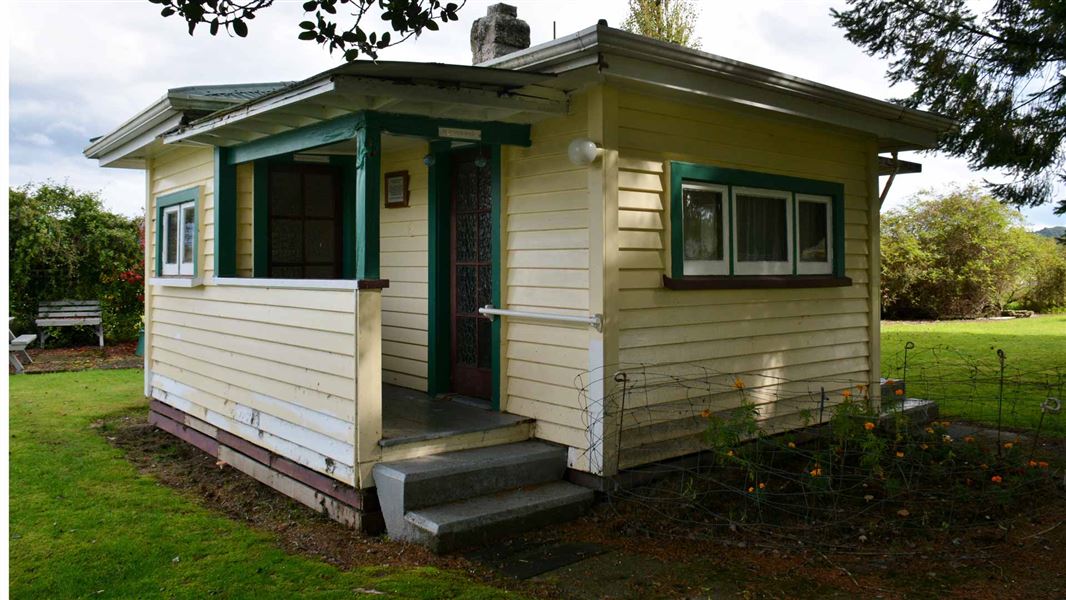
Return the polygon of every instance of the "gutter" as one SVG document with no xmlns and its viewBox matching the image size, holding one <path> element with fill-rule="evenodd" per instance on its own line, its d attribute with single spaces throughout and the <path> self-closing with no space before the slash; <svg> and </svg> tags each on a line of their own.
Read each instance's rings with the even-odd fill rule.
<svg viewBox="0 0 1066 600">
<path fill-rule="evenodd" d="M 956 123 L 947 117 L 926 111 L 912 109 L 757 66 L 659 41 L 608 27 L 600 24 L 538 46 L 507 55 L 478 65 L 521 70 L 561 67 L 562 71 L 572 69 L 576 58 L 589 57 L 593 61 L 583 61 L 582 65 L 597 62 L 601 54 L 613 52 L 617 54 L 653 63 L 662 64 L 717 78 L 727 79 L 755 87 L 789 94 L 831 106 L 939 133 L 955 129 Z M 606 69 L 610 68 L 608 55 Z"/>
</svg>

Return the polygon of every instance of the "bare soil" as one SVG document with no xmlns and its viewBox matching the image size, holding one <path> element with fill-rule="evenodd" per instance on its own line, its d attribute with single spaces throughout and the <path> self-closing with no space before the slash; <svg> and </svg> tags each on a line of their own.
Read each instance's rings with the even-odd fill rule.
<svg viewBox="0 0 1066 600">
<path fill-rule="evenodd" d="M 23 360 L 26 374 L 87 370 L 92 369 L 109 369 L 142 368 L 144 358 L 136 355 L 137 341 L 109 344 L 103 348 L 96 346 L 87 346 L 56 348 L 30 348 L 28 352 L 33 360 L 33 364 L 28 364 Z"/>
<path fill-rule="evenodd" d="M 108 418 L 98 423 L 99 429 L 141 471 L 207 507 L 271 535 L 285 550 L 318 559 L 343 569 L 385 566 L 434 567 L 467 574 L 475 579 L 528 596 L 544 598 L 904 598 L 1066 598 L 1066 568 L 1059 557 L 1066 546 L 1066 507 L 1061 494 L 1048 499 L 1047 504 L 1015 519 L 1005 528 L 998 523 L 947 533 L 931 527 L 926 535 L 908 535 L 839 547 L 820 546 L 739 529 L 712 537 L 686 536 L 684 527 L 648 513 L 648 506 L 634 499 L 603 501 L 579 521 L 497 543 L 501 560 L 487 560 L 482 552 L 438 557 L 420 547 L 359 534 L 298 504 L 194 448 L 148 425 L 144 410 Z M 602 553 L 523 581 L 507 577 L 501 567 L 511 549 L 563 543 L 585 543 L 604 548 Z"/>
</svg>

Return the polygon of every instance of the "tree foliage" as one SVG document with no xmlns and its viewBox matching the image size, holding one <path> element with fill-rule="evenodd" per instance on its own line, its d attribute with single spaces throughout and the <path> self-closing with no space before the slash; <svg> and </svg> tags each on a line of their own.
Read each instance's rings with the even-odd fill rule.
<svg viewBox="0 0 1066 600">
<path fill-rule="evenodd" d="M 1054 271 L 1048 257 L 1063 256 L 1052 240 L 1038 237 L 1024 229 L 1021 214 L 970 186 L 939 195 L 918 196 L 906 207 L 883 214 L 881 227 L 882 309 L 887 318 L 943 318 L 983 316 L 996 313 L 1010 302 L 1023 302 L 1029 298 L 1043 310 L 1062 305 L 1066 298 L 1055 299 L 1055 290 L 1066 284 L 1066 270 Z"/>
<path fill-rule="evenodd" d="M 629 12 L 622 24 L 622 30 L 667 42 L 696 49 L 701 47 L 701 39 L 694 34 L 699 12 L 693 0 L 629 0 Z"/>
<path fill-rule="evenodd" d="M 46 183 L 9 189 L 9 299 L 11 316 L 16 317 L 15 328 L 20 331 L 32 330 L 40 301 L 64 299 L 102 300 L 105 335 L 112 339 L 129 339 L 136 336 L 143 313 L 143 219 L 126 217 L 104 210 L 98 194 L 79 192 L 67 185 Z M 64 327 L 58 339 L 67 338 L 75 332 Z"/>
<path fill-rule="evenodd" d="M 902 104 L 931 110 L 958 120 L 959 128 L 941 139 L 941 150 L 968 160 L 971 169 L 1005 171 L 1011 180 L 988 183 L 992 194 L 1017 206 L 1035 206 L 1057 200 L 1056 213 L 1066 213 L 1066 199 L 1056 196 L 1056 184 L 1066 184 L 1063 143 L 1066 138 L 1066 4 L 1060 0 L 996 0 L 987 12 L 975 13 L 964 0 L 848 0 L 848 9 L 832 12 L 838 26 L 846 30 L 846 38 L 874 56 L 891 59 L 887 75 L 890 83 L 911 82 L 916 89 Z"/>
<path fill-rule="evenodd" d="M 426 31 L 437 31 L 440 24 L 458 21 L 457 14 L 466 1 L 459 4 L 437 0 L 305 0 L 302 5 L 307 18 L 299 23 L 298 39 L 316 42 L 332 51 L 340 51 L 348 62 L 355 60 L 361 55 L 376 59 L 379 51 L 403 42 Z M 161 13 L 163 17 L 177 16 L 185 20 L 189 34 L 193 35 L 199 25 L 206 25 L 212 37 L 223 31 L 242 37 L 248 36 L 249 24 L 258 14 L 274 5 L 274 0 L 149 0 L 152 4 L 162 5 Z M 372 20 L 374 16 L 380 17 L 376 23 Z M 394 39 L 392 32 L 400 34 Z"/>
</svg>

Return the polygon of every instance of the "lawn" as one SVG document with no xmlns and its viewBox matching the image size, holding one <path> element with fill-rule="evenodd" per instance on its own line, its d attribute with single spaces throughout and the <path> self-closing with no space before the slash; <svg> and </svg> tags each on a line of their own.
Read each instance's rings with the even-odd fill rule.
<svg viewBox="0 0 1066 600">
<path fill-rule="evenodd" d="M 142 475 L 109 444 L 95 425 L 101 417 L 144 407 L 142 373 L 135 369 L 10 377 L 10 590 L 12 598 L 202 598 L 293 597 L 314 598 L 393 597 L 416 598 L 494 598 L 511 596 L 458 575 L 431 568 L 366 568 L 344 571 L 315 560 L 283 552 L 269 535 L 201 507 L 193 500 Z"/>
<path fill-rule="evenodd" d="M 913 342 L 914 348 L 906 352 L 906 383 L 908 396 L 938 401 L 942 414 L 993 424 L 999 419 L 1000 362 L 995 351 L 1003 350 L 1005 357 L 1002 421 L 1005 427 L 1028 429 L 1035 427 L 1040 419 L 1041 405 L 1048 396 L 1066 400 L 1066 315 L 1046 315 L 1027 319 L 929 322 L 887 322 L 882 325 L 882 376 L 888 378 L 904 378 L 904 349 L 907 342 Z M 1044 430 L 1058 435 L 1066 435 L 1066 414 L 1046 416 Z"/>
</svg>

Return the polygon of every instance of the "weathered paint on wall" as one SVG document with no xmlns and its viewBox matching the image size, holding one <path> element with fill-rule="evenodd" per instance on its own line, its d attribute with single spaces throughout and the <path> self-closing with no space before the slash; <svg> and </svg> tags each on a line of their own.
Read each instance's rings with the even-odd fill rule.
<svg viewBox="0 0 1066 600">
<path fill-rule="evenodd" d="M 868 165 L 876 148 L 870 139 L 789 119 L 726 107 L 696 106 L 629 91 L 619 94 L 618 117 L 619 159 L 619 202 L 617 242 L 619 261 L 619 359 L 622 365 L 655 365 L 655 373 L 683 373 L 694 364 L 716 372 L 742 374 L 750 399 L 758 404 L 767 429 L 778 430 L 801 425 L 800 403 L 788 401 L 789 397 L 807 397 L 808 388 L 824 386 L 834 403 L 848 380 L 877 380 L 876 361 L 871 361 L 871 304 L 869 287 L 871 264 L 869 228 L 872 218 Z M 842 183 L 845 187 L 846 274 L 854 284 L 844 288 L 674 291 L 662 288 L 661 277 L 670 270 L 668 165 L 673 160 Z M 718 412 L 738 405 L 740 394 L 731 392 L 693 402 L 691 391 L 677 385 L 628 399 L 622 418 L 620 466 L 624 467 L 691 452 L 700 446 L 699 435 L 707 421 L 695 418 L 705 408 Z M 781 385 L 781 378 L 799 381 Z"/>
</svg>

